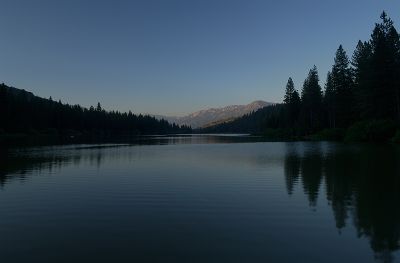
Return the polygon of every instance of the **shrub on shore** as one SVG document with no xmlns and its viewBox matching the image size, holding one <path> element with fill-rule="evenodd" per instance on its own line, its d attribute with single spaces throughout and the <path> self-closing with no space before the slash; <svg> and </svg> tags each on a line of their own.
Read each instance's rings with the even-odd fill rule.
<svg viewBox="0 0 400 263">
<path fill-rule="evenodd" d="M 400 143 L 400 129 L 398 129 L 395 135 L 392 139 L 392 142 L 396 143 Z"/>
<path fill-rule="evenodd" d="M 310 140 L 317 141 L 342 141 L 344 138 L 346 131 L 345 129 L 338 128 L 335 128 L 331 129 L 325 129 L 317 133 L 310 136 L 309 137 Z"/>
<path fill-rule="evenodd" d="M 348 128 L 345 136 L 344 141 L 349 142 L 378 142 L 389 141 L 395 135 L 396 131 L 396 123 L 391 120 L 370 120 L 368 121 L 364 121 L 358 122 Z"/>
</svg>

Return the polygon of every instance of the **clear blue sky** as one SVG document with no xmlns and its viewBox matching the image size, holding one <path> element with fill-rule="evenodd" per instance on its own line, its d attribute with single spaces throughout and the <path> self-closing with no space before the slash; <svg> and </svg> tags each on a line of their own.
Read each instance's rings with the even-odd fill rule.
<svg viewBox="0 0 400 263">
<path fill-rule="evenodd" d="M 106 109 L 171 115 L 188 113 L 205 107 L 215 107 L 233 104 L 244 104 L 259 99 L 275 102 L 281 102 L 287 78 L 292 76 L 299 90 L 309 69 L 315 64 L 319 69 L 322 86 L 328 70 L 333 62 L 333 56 L 339 44 L 343 44 L 350 56 L 359 39 L 367 40 L 382 11 L 386 10 L 400 30 L 400 0 L 337 0 L 333 1 L 309 0 L 282 0 L 276 1 L 258 0 L 201 0 L 85 1 L 0 0 L 0 82 L 31 91 L 38 95 L 85 106 L 95 105 L 99 100 Z"/>
</svg>

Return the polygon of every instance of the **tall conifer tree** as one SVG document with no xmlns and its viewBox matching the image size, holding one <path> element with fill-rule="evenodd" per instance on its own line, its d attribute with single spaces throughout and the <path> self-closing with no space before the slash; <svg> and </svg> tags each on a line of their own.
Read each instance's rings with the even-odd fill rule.
<svg viewBox="0 0 400 263">
<path fill-rule="evenodd" d="M 324 106 L 326 110 L 327 114 L 328 124 L 330 128 L 335 128 L 336 126 L 336 95 L 332 78 L 332 76 L 331 72 L 327 72 L 327 78 L 325 86 L 324 101 Z"/>
<path fill-rule="evenodd" d="M 289 127 L 293 126 L 296 121 L 297 121 L 300 109 L 300 98 L 299 94 L 295 88 L 294 85 L 292 78 L 289 78 L 286 86 L 286 90 L 284 98 L 286 117 L 287 124 Z"/>
<path fill-rule="evenodd" d="M 322 106 L 322 92 L 321 88 L 319 84 L 319 78 L 317 69 L 315 65 L 309 72 L 308 76 L 304 82 L 302 92 L 301 98 L 302 104 L 303 119 L 306 129 L 310 131 L 314 131 L 319 128 L 321 124 Z"/>
<path fill-rule="evenodd" d="M 335 111 L 334 114 L 336 120 L 336 124 L 340 127 L 346 127 L 351 123 L 353 114 L 352 106 L 353 104 L 353 93 L 352 72 L 350 66 L 349 60 L 346 53 L 341 44 L 336 52 L 334 63 L 332 68 L 331 79 L 332 88 L 334 99 L 335 104 L 333 110 Z"/>
<path fill-rule="evenodd" d="M 383 12 L 381 16 L 382 22 L 375 25 L 371 38 L 372 55 L 371 60 L 371 92 L 374 99 L 372 105 L 373 109 L 371 117 L 380 118 L 395 118 L 400 120 L 400 115 L 399 80 L 399 49 L 400 45 L 399 36 L 395 28 L 394 28 L 392 20 Z"/>
</svg>

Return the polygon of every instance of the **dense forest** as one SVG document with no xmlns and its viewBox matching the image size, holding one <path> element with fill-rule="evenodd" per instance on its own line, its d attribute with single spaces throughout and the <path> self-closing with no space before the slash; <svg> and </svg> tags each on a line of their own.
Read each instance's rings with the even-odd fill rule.
<svg viewBox="0 0 400 263">
<path fill-rule="evenodd" d="M 381 16 L 381 23 L 376 23 L 369 41 L 359 41 L 351 58 L 349 58 L 341 44 L 337 50 L 332 68 L 327 75 L 324 90 L 320 87 L 317 66 L 313 67 L 304 81 L 300 92 L 296 89 L 292 78 L 288 79 L 283 103 L 268 107 L 244 116 L 233 121 L 224 123 L 202 130 L 202 132 L 237 132 L 262 133 L 268 136 L 279 138 L 304 138 L 312 136 L 328 139 L 344 139 L 365 141 L 372 140 L 385 140 L 394 136 L 400 138 L 400 131 L 395 135 L 400 123 L 400 38 L 391 20 L 384 11 Z"/>
<path fill-rule="evenodd" d="M 158 120 L 150 116 L 136 115 L 131 112 L 127 113 L 123 113 L 116 111 L 105 111 L 98 102 L 97 107 L 84 108 L 79 105 L 73 105 L 65 104 L 60 101 L 56 102 L 50 98 L 46 99 L 36 96 L 29 92 L 11 87 L 4 84 L 0 84 L 0 134 L 13 134 L 17 133 L 42 134 L 77 136 L 83 134 L 99 135 L 103 136 L 110 135 L 129 135 L 152 134 L 184 133 L 191 132 L 191 128 L 186 126 L 179 126 L 175 124 L 171 124 L 164 120 Z"/>
</svg>

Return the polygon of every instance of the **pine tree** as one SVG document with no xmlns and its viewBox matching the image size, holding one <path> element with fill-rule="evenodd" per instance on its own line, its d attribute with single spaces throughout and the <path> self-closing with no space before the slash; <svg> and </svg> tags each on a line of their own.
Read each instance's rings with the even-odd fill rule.
<svg viewBox="0 0 400 263">
<path fill-rule="evenodd" d="M 321 88 L 319 84 L 319 78 L 317 69 L 315 65 L 309 72 L 308 76 L 304 82 L 302 92 L 301 98 L 302 104 L 303 121 L 306 129 L 310 132 L 312 132 L 319 128 L 321 124 L 322 102 L 322 92 Z"/>
<path fill-rule="evenodd" d="M 358 114 L 357 118 L 367 118 L 372 115 L 373 103 L 373 93 L 371 90 L 371 66 L 372 50 L 370 42 L 365 42 L 359 41 L 353 54 L 351 63 L 353 68 L 352 67 L 352 72 L 354 84 L 355 110 Z"/>
<path fill-rule="evenodd" d="M 102 108 L 100 102 L 98 102 L 96 109 L 96 111 L 101 112 L 102 110 Z"/>
<path fill-rule="evenodd" d="M 284 98 L 284 103 L 287 104 L 291 104 L 292 100 L 292 97 L 295 90 L 294 85 L 294 83 L 291 77 L 289 77 L 286 87 L 286 90 Z"/>
<path fill-rule="evenodd" d="M 389 53 L 393 56 L 392 67 L 393 72 L 392 73 L 393 80 L 392 86 L 393 84 L 392 90 L 395 107 L 394 112 L 395 110 L 395 114 L 394 118 L 399 122 L 400 122 L 400 37 L 394 26 L 392 25 L 387 35 L 389 44 Z"/>
<path fill-rule="evenodd" d="M 0 84 L 0 131 L 2 127 L 3 128 L 6 128 L 7 126 L 7 115 L 6 117 L 7 109 L 7 92 L 6 87 L 3 82 L 3 84 Z"/>
<path fill-rule="evenodd" d="M 383 12 L 381 16 L 382 20 L 380 24 L 376 24 L 371 37 L 372 56 L 371 59 L 371 90 L 373 98 L 373 113 L 370 117 L 400 119 L 399 78 L 399 49 L 400 45 L 399 36 L 395 28 L 394 28 L 392 20 Z"/>
<path fill-rule="evenodd" d="M 351 123 L 353 114 L 352 106 L 353 104 L 353 92 L 352 73 L 347 55 L 341 44 L 336 52 L 336 55 L 334 60 L 334 64 L 332 68 L 331 79 L 332 89 L 333 101 L 335 106 L 331 109 L 335 111 L 334 114 L 336 122 L 339 127 L 346 127 Z"/>
<path fill-rule="evenodd" d="M 331 72 L 327 72 L 327 78 L 325 86 L 324 101 L 324 106 L 327 112 L 328 118 L 328 124 L 330 128 L 336 128 L 336 93 L 335 91 Z"/>
<path fill-rule="evenodd" d="M 294 85 L 292 78 L 289 78 L 286 86 L 286 90 L 284 98 L 285 107 L 286 119 L 286 123 L 288 127 L 293 127 L 294 123 L 297 122 L 298 117 L 300 108 L 300 98 L 299 94 L 295 88 Z"/>
</svg>

